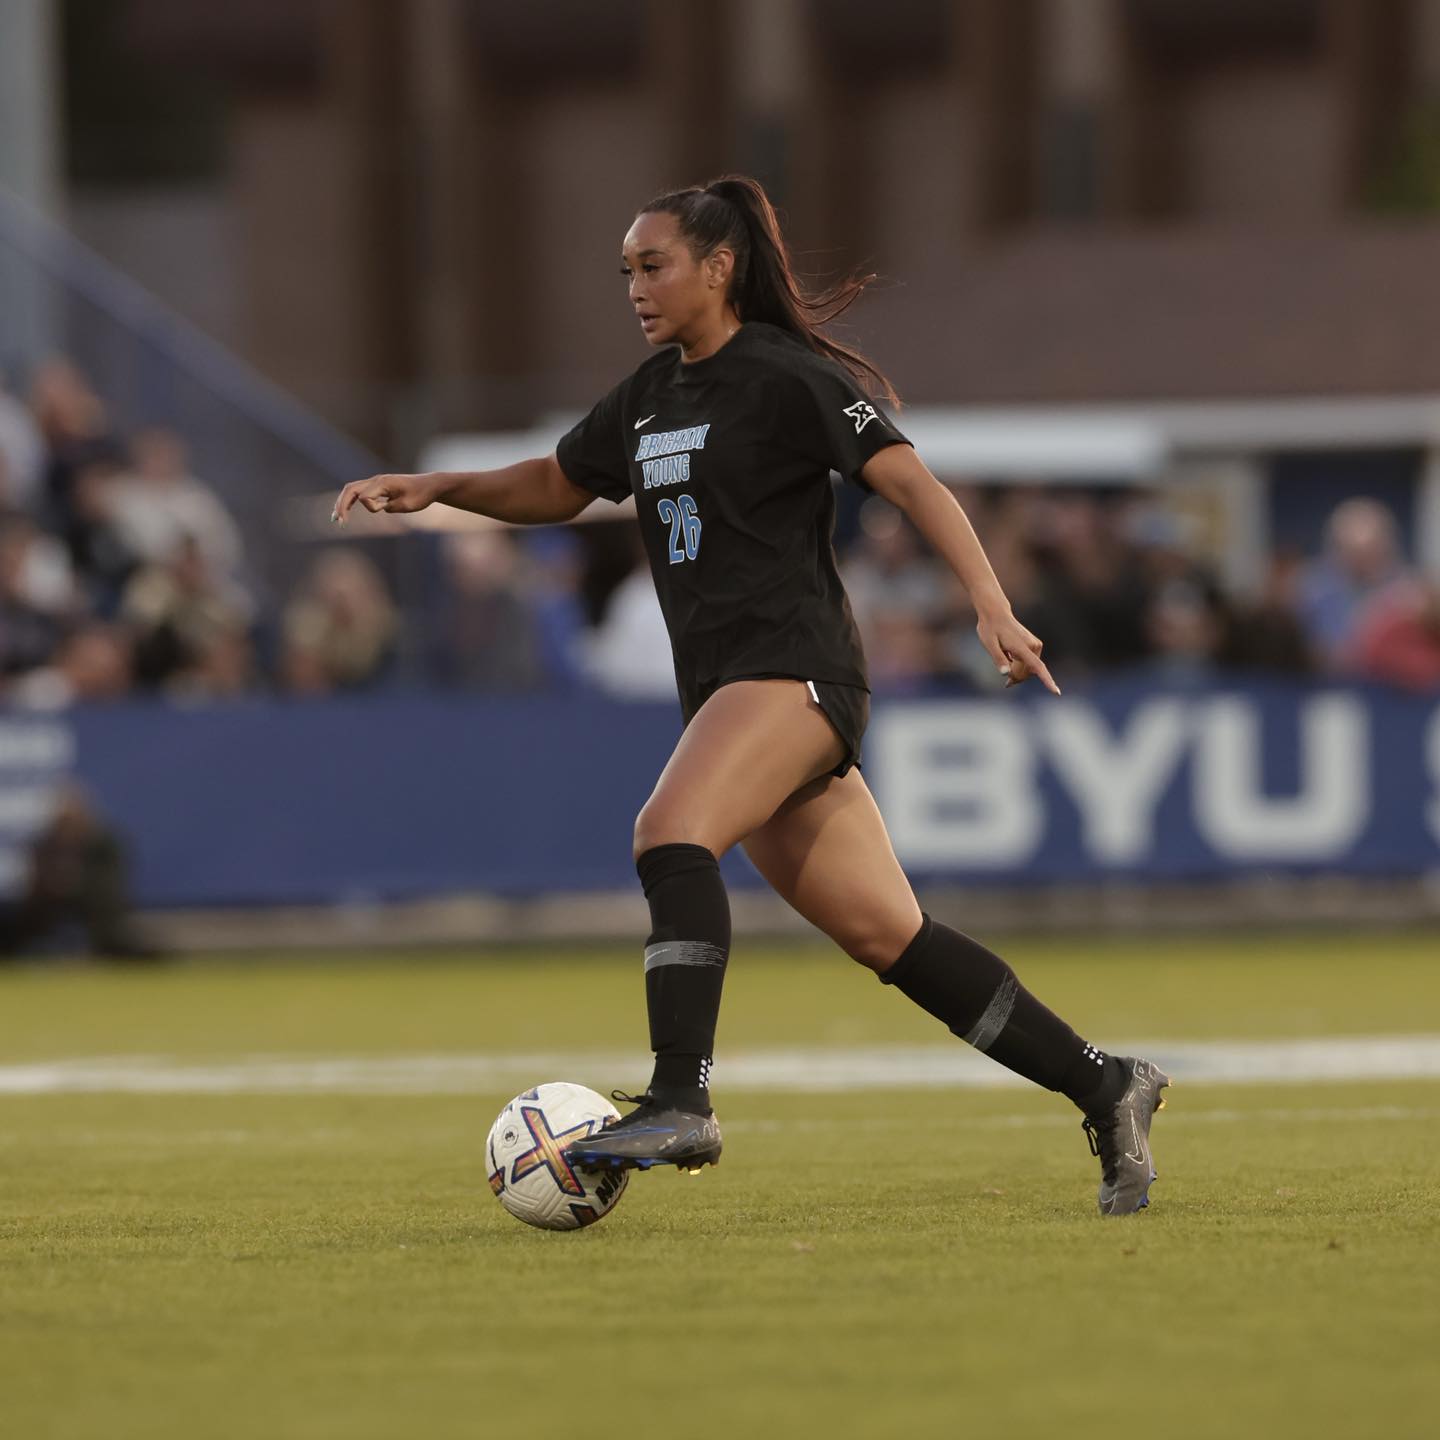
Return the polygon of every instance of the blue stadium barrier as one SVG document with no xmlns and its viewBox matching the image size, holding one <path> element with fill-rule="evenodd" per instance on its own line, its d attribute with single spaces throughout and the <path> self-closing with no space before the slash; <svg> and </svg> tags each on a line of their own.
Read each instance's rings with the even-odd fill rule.
<svg viewBox="0 0 1440 1440">
<path fill-rule="evenodd" d="M 43 821 L 50 795 L 67 776 L 77 777 L 133 840 L 142 903 L 169 906 L 379 901 L 474 891 L 513 895 L 633 887 L 629 829 L 680 729 L 673 705 L 624 705 L 581 695 L 522 699 L 382 696 L 305 702 L 272 700 L 189 710 L 147 704 L 0 720 L 0 878 L 19 876 L 26 837 Z M 1038 693 L 1001 699 L 892 699 L 875 702 L 865 764 L 902 859 L 916 878 L 996 883 L 1207 878 L 1324 871 L 1401 876 L 1440 869 L 1440 700 L 1365 689 L 1271 685 L 1157 691 L 1152 684 L 1113 682 L 1055 701 Z M 741 857 L 726 862 L 736 883 L 759 883 Z"/>
</svg>

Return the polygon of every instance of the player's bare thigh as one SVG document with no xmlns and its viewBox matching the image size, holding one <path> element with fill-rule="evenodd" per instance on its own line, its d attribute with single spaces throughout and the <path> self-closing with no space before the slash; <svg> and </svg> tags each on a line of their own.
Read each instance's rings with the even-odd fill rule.
<svg viewBox="0 0 1440 1440">
<path fill-rule="evenodd" d="M 844 745 L 802 681 L 786 679 L 733 681 L 714 691 L 691 720 L 635 823 L 634 855 L 664 843 L 702 844 L 718 856 L 766 821 L 793 792 L 836 766 L 843 757 Z"/>
<path fill-rule="evenodd" d="M 777 893 L 854 959 L 879 973 L 889 968 L 921 928 L 923 914 L 895 854 L 880 813 L 859 770 L 851 770 L 842 779 L 827 775 L 796 792 L 744 842 L 745 851 Z"/>
</svg>

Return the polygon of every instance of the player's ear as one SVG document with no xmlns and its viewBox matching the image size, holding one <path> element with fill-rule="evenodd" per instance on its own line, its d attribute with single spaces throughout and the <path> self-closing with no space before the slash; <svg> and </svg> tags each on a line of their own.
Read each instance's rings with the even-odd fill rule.
<svg viewBox="0 0 1440 1440">
<path fill-rule="evenodd" d="M 706 258 L 705 267 L 707 285 L 711 288 L 723 288 L 727 285 L 734 270 L 735 255 L 731 248 L 719 247 Z"/>
</svg>

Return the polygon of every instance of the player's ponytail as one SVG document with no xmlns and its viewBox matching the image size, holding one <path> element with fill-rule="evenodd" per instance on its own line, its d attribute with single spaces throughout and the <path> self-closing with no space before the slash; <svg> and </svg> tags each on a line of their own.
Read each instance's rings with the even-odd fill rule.
<svg viewBox="0 0 1440 1440">
<path fill-rule="evenodd" d="M 820 328 L 842 315 L 876 276 L 855 274 L 818 293 L 809 293 L 796 276 L 775 211 L 762 185 L 751 177 L 727 174 L 705 186 L 667 193 L 651 201 L 640 213 L 668 213 L 676 216 L 680 232 L 698 260 L 723 247 L 731 249 L 736 258 L 729 297 L 742 321 L 763 321 L 795 334 L 816 352 L 840 362 L 866 391 L 898 406 L 898 397 L 888 378 L 857 350 L 829 338 Z"/>
</svg>

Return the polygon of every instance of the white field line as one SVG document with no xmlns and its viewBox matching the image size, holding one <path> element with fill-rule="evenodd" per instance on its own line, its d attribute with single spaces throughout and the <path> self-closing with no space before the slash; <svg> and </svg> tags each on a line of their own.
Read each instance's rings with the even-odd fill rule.
<svg viewBox="0 0 1440 1440">
<path fill-rule="evenodd" d="M 0 1066 L 0 1096 L 73 1093 L 462 1095 L 524 1088 L 548 1079 L 569 1078 L 602 1090 L 639 1075 L 645 1060 L 637 1054 L 560 1052 L 339 1057 L 247 1055 L 221 1061 L 197 1061 L 167 1056 L 96 1057 Z M 1440 1034 L 1403 1036 L 1335 1037 L 1256 1041 L 1144 1042 L 1118 1051 L 1150 1056 L 1180 1084 L 1261 1084 L 1440 1078 Z M 947 1046 L 835 1047 L 756 1051 L 724 1057 L 715 1067 L 715 1084 L 719 1089 L 807 1093 L 926 1088 L 1004 1088 L 1028 1083 L 959 1043 Z"/>
<path fill-rule="evenodd" d="M 1440 1107 L 1382 1105 L 1376 1106 L 1348 1106 L 1266 1107 L 1242 1110 L 1226 1107 L 1197 1108 L 1187 1103 L 1178 1103 L 1165 1109 L 1164 1120 L 1167 1129 L 1177 1124 L 1228 1125 L 1239 1123 L 1326 1124 L 1341 1122 L 1412 1122 L 1440 1119 Z M 818 1132 L 886 1131 L 893 1128 L 893 1119 L 875 1117 L 811 1117 L 780 1120 L 747 1119 L 725 1120 L 725 1133 L 788 1134 Z M 1042 1128 L 1071 1130 L 1077 1123 L 1072 1112 L 1063 1109 L 1052 1113 L 1019 1112 L 976 1116 L 947 1112 L 944 1123 L 947 1128 L 991 1131 Z"/>
<path fill-rule="evenodd" d="M 326 1146 L 360 1147 L 368 1143 L 366 1131 L 333 1129 L 288 1131 L 278 1126 L 263 1130 L 178 1131 L 168 1130 L 76 1130 L 61 1128 L 48 1132 L 41 1143 L 52 1148 L 102 1145 L 130 1150 L 154 1149 L 169 1154 L 181 1148 L 211 1150 L 229 1146 L 312 1150 Z M 1395 1106 L 1265 1107 L 1241 1111 L 1228 1107 L 1195 1108 L 1185 1103 L 1165 1110 L 1164 1128 L 1260 1122 L 1289 1125 L 1386 1122 L 1410 1124 L 1440 1120 L 1440 1107 Z M 879 1134 L 893 1129 L 893 1121 L 883 1117 L 808 1116 L 785 1119 L 726 1119 L 725 1134 L 814 1134 L 868 1132 Z M 1077 1125 L 1073 1114 L 1063 1108 L 1055 1113 L 1006 1113 L 977 1116 L 948 1111 L 943 1122 L 947 1130 L 997 1131 L 1039 1129 L 1071 1130 Z M 32 1132 L 0 1130 L 0 1149 L 18 1146 L 34 1148 L 38 1142 Z"/>
</svg>

